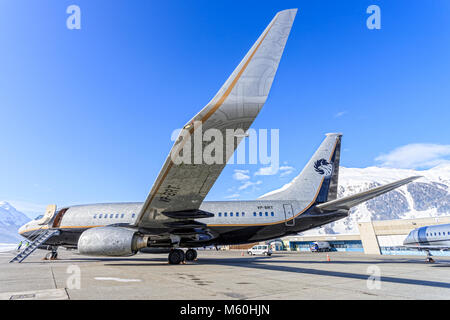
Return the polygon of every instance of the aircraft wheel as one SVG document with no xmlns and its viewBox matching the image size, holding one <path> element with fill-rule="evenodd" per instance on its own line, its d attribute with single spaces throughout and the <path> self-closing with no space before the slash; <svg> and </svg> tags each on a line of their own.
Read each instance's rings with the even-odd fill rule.
<svg viewBox="0 0 450 320">
<path fill-rule="evenodd" d="M 188 249 L 185 254 L 186 261 L 194 261 L 197 257 L 197 251 L 193 249 Z"/>
<path fill-rule="evenodd" d="M 180 249 L 175 249 L 170 251 L 168 259 L 169 260 L 169 264 L 179 264 L 183 262 L 185 257 L 184 252 Z"/>
</svg>

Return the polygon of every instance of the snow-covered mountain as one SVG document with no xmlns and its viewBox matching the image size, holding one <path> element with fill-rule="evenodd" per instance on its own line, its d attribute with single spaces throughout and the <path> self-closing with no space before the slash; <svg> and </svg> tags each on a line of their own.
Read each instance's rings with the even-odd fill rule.
<svg viewBox="0 0 450 320">
<path fill-rule="evenodd" d="M 368 201 L 352 209 L 348 217 L 317 229 L 308 231 L 302 234 L 359 233 L 357 223 L 375 220 L 405 219 L 443 216 L 450 215 L 450 164 L 444 164 L 431 169 L 420 171 L 413 170 L 370 167 L 361 169 L 340 167 L 339 176 L 338 197 L 340 198 L 364 191 L 374 187 L 408 177 L 418 175 L 423 177 L 407 185 Z"/>
<path fill-rule="evenodd" d="M 21 239 L 20 235 L 18 235 L 18 231 L 19 227 L 31 220 L 23 213 L 18 211 L 12 206 L 8 202 L 0 201 L 0 243 L 15 243 Z"/>
</svg>

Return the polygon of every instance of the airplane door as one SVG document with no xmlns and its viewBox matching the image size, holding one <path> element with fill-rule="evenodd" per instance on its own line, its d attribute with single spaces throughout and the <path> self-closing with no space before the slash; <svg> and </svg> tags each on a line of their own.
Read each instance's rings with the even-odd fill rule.
<svg viewBox="0 0 450 320">
<path fill-rule="evenodd" d="M 65 209 L 61 209 L 57 214 L 53 222 L 53 228 L 59 228 L 61 223 L 61 221 L 64 215 L 68 209 L 69 208 L 63 208 Z"/>
<path fill-rule="evenodd" d="M 285 223 L 286 226 L 294 226 L 295 222 L 294 216 L 293 209 L 291 204 L 284 204 L 283 207 L 284 207 L 285 219 L 286 220 Z M 289 220 L 290 219 L 292 220 Z"/>
</svg>

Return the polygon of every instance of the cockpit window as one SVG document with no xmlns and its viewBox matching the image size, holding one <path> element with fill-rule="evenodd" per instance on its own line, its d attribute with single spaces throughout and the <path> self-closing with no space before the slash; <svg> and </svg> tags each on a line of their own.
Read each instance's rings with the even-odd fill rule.
<svg viewBox="0 0 450 320">
<path fill-rule="evenodd" d="M 43 218 L 43 215 L 39 215 L 33 220 L 39 220 Z"/>
</svg>

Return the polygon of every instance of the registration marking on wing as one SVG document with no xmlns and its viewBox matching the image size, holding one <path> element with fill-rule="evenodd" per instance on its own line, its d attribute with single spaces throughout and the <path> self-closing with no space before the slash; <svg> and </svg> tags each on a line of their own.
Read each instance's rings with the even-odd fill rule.
<svg viewBox="0 0 450 320">
<path fill-rule="evenodd" d="M 159 198 L 159 200 L 164 202 L 169 203 L 177 194 L 180 190 L 181 188 L 176 186 L 170 185 L 169 185 L 165 187 L 164 190 Z"/>
</svg>

